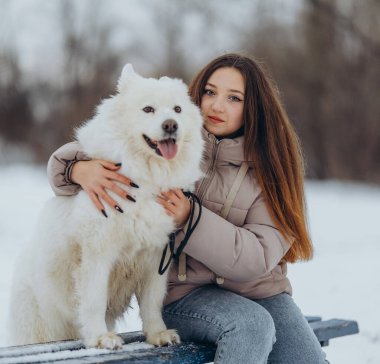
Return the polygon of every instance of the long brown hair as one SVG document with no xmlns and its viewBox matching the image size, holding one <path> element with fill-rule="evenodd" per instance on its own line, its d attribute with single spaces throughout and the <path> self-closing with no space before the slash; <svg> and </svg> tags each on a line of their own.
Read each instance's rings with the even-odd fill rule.
<svg viewBox="0 0 380 364">
<path fill-rule="evenodd" d="M 298 260 L 310 260 L 313 254 L 313 249 L 306 223 L 304 188 L 303 186 L 304 168 L 301 149 L 297 135 L 283 107 L 280 102 L 278 92 L 271 80 L 257 62 L 247 57 L 237 54 L 227 54 L 214 59 L 200 71 L 191 84 L 189 91 L 194 103 L 201 107 L 201 101 L 207 81 L 216 70 L 223 67 L 232 67 L 240 71 L 245 80 L 245 91 L 243 117 L 244 133 L 244 153 L 246 161 L 253 161 L 255 176 L 262 189 L 270 213 L 280 231 L 288 240 L 291 246 L 284 259 L 289 262 L 294 262 Z"/>
</svg>

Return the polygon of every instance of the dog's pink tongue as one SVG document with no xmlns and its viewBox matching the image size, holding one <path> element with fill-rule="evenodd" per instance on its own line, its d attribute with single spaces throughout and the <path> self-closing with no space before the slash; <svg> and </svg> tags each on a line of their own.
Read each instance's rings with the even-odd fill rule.
<svg viewBox="0 0 380 364">
<path fill-rule="evenodd" d="M 160 141 L 158 143 L 158 148 L 164 158 L 169 160 L 170 159 L 174 158 L 177 153 L 177 149 L 178 149 L 177 145 L 173 140 L 169 139 L 168 140 Z"/>
</svg>

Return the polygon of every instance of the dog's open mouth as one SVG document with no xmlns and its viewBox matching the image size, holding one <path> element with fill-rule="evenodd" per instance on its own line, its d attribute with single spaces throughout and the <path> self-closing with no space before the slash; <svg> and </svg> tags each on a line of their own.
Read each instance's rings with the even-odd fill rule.
<svg viewBox="0 0 380 364">
<path fill-rule="evenodd" d="M 158 141 L 154 141 L 148 137 L 144 134 L 143 135 L 143 136 L 147 144 L 160 156 L 164 158 L 169 160 L 174 158 L 176 156 L 178 149 L 178 147 L 176 143 L 176 139 L 172 138 L 163 139 Z"/>
</svg>

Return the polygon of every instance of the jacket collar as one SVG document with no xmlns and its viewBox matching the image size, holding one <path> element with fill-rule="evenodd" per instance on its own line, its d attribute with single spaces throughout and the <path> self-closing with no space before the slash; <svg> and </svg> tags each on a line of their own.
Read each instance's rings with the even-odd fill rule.
<svg viewBox="0 0 380 364">
<path fill-rule="evenodd" d="M 205 154 L 206 158 L 211 156 L 215 147 L 218 148 L 217 161 L 226 162 L 234 164 L 239 165 L 245 160 L 244 155 L 244 135 L 236 137 L 232 139 L 226 138 L 219 140 L 212 134 L 202 127 L 202 134 L 205 141 Z"/>
</svg>

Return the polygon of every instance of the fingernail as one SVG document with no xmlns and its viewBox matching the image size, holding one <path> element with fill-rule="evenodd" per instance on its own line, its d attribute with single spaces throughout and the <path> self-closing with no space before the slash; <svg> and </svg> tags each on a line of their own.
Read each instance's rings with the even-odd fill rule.
<svg viewBox="0 0 380 364">
<path fill-rule="evenodd" d="M 135 188 L 139 188 L 139 186 L 133 182 L 131 182 L 130 186 Z"/>
<path fill-rule="evenodd" d="M 129 195 L 127 195 L 126 198 L 131 201 L 134 202 L 136 202 L 136 200 L 132 197 Z"/>
<path fill-rule="evenodd" d="M 117 205 L 115 205 L 115 209 L 121 213 L 125 212 Z"/>
<path fill-rule="evenodd" d="M 122 165 L 121 161 L 120 163 L 116 163 L 114 164 L 117 168 L 118 167 Z"/>
<path fill-rule="evenodd" d="M 107 218 L 108 218 L 108 216 L 104 209 L 101 210 L 101 211 L 103 215 Z"/>
</svg>

